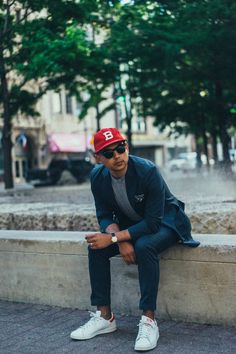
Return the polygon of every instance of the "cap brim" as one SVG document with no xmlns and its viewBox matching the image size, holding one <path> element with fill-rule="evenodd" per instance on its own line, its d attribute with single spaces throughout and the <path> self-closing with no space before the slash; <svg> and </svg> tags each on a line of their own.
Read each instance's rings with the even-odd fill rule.
<svg viewBox="0 0 236 354">
<path fill-rule="evenodd" d="M 94 152 L 97 153 L 101 151 L 105 148 L 108 147 L 108 146 L 113 144 L 117 142 L 121 142 L 127 140 L 123 138 L 124 139 L 118 138 L 120 139 L 115 139 L 111 142 L 108 141 L 106 144 L 104 144 L 102 148 Z"/>
</svg>

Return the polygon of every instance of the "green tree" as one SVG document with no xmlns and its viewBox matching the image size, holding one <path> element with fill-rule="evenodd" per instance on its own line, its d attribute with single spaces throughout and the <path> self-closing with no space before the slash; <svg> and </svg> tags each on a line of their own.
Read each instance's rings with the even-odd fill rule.
<svg viewBox="0 0 236 354">
<path fill-rule="evenodd" d="M 129 78 L 127 88 L 133 105 L 145 117 L 149 115 L 156 117 L 156 124 L 163 127 L 170 125 L 178 132 L 190 132 L 203 139 L 206 151 L 206 137 L 209 132 L 214 140 L 214 149 L 216 157 L 216 138 L 220 137 L 223 147 L 225 161 L 229 163 L 229 156 L 228 152 L 229 142 L 228 130 L 231 125 L 235 125 L 235 118 L 231 113 L 235 100 L 235 82 L 234 78 L 236 67 L 234 58 L 236 47 L 236 32 L 235 3 L 231 0 L 224 2 L 219 0 L 209 1 L 205 0 L 195 1 L 186 1 L 133 1 L 126 4 L 121 7 L 111 29 L 111 34 L 107 42 L 109 46 L 112 60 L 119 67 L 120 63 L 127 63 Z"/>
<path fill-rule="evenodd" d="M 233 118 L 230 112 L 230 106 L 236 99 L 235 92 L 236 86 L 234 78 L 236 71 L 236 66 L 234 58 L 236 51 L 236 5 L 234 1 L 230 0 L 224 1 L 215 0 L 213 1 L 197 1 L 191 2 L 185 1 L 177 15 L 177 21 L 176 25 L 181 29 L 184 47 L 191 58 L 193 70 L 193 74 L 196 70 L 198 80 L 201 84 L 203 89 L 206 93 L 208 105 L 205 108 L 205 113 L 210 119 L 208 126 L 210 126 L 210 132 L 214 135 L 214 127 L 216 127 L 222 143 L 224 160 L 228 165 L 229 161 L 229 136 L 228 131 L 231 125 L 236 123 Z"/>
<path fill-rule="evenodd" d="M 111 61 L 116 64 L 116 78 L 119 95 L 125 98 L 124 100 L 128 130 L 128 140 L 132 141 L 132 131 L 131 127 L 132 115 L 132 108 L 135 108 L 138 114 L 145 118 L 153 113 L 157 102 L 156 91 L 159 87 L 164 70 L 166 70 L 166 51 L 168 51 L 169 41 L 172 41 L 172 35 L 168 27 L 172 19 L 168 16 L 163 16 L 163 8 L 158 2 L 150 1 L 133 1 L 117 8 L 117 15 L 114 22 L 112 23 L 110 35 L 105 44 L 109 49 Z M 125 81 L 125 85 L 121 84 Z"/>
<path fill-rule="evenodd" d="M 78 78 L 78 71 L 75 65 L 71 64 L 74 69 L 75 83 L 77 79 L 76 89 L 74 93 L 82 104 L 82 110 L 79 116 L 82 120 L 87 114 L 89 108 L 93 107 L 96 111 L 97 130 L 100 130 L 100 120 L 108 111 L 116 109 L 116 105 L 114 101 L 101 110 L 99 104 L 107 101 L 107 96 L 106 91 L 111 89 L 114 84 L 116 73 L 116 63 L 113 63 L 110 59 L 110 48 L 105 45 L 106 40 L 110 33 L 110 28 L 112 24 L 120 2 L 116 0 L 114 1 L 97 1 L 97 10 L 90 14 L 89 22 L 87 28 L 90 33 L 90 39 L 87 41 L 90 49 L 90 55 L 86 58 L 86 62 L 81 72 L 80 70 L 80 78 Z"/>
<path fill-rule="evenodd" d="M 24 113 L 32 116 L 36 114 L 35 103 L 48 89 L 57 89 L 63 82 L 69 87 L 73 84 L 74 73 L 70 69 L 70 61 L 76 61 L 79 70 L 85 59 L 89 55 L 84 30 L 78 27 L 78 24 L 84 25 L 88 20 L 90 12 L 97 8 L 96 1 L 86 1 L 74 2 L 67 0 L 50 1 L 44 0 L 2 0 L 0 10 L 0 75 L 1 85 L 0 100 L 3 122 L 2 140 L 4 156 L 4 175 L 5 189 L 13 188 L 12 164 L 11 151 L 12 147 L 11 136 L 13 116 L 18 112 Z M 77 27 L 73 26 L 76 21 Z"/>
</svg>

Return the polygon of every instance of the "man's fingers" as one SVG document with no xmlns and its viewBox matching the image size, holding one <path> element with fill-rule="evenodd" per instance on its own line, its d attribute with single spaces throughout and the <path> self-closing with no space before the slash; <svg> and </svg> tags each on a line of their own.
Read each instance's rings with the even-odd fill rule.
<svg viewBox="0 0 236 354">
<path fill-rule="evenodd" d="M 136 264 L 136 262 L 135 255 L 133 254 L 129 255 L 124 255 L 123 258 L 126 264 L 130 265 L 131 264 Z"/>
<path fill-rule="evenodd" d="M 91 239 L 88 239 L 87 242 L 89 247 L 93 249 L 94 249 L 96 245 L 96 241 Z"/>
<path fill-rule="evenodd" d="M 87 240 L 92 238 L 93 236 L 94 238 L 94 234 L 89 234 L 85 236 L 86 241 Z"/>
<path fill-rule="evenodd" d="M 84 238 L 88 241 L 86 242 L 95 242 L 97 238 L 96 235 L 92 234 L 93 235 L 88 235 Z"/>
<path fill-rule="evenodd" d="M 87 239 L 87 241 L 86 239 L 87 243 L 90 243 L 88 244 L 92 243 L 92 239 Z"/>
</svg>

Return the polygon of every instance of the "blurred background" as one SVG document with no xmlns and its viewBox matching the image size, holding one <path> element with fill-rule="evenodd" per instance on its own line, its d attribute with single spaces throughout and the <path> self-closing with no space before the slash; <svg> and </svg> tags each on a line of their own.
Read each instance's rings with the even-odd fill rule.
<svg viewBox="0 0 236 354">
<path fill-rule="evenodd" d="M 205 186 L 204 178 L 210 176 L 212 181 L 220 176 L 220 183 L 228 180 L 235 181 L 236 171 L 236 5 L 234 0 L 162 1 L 106 1 L 84 0 L 78 1 L 66 0 L 48 1 L 40 0 L 14 1 L 2 0 L 0 4 L 0 145 L 0 180 L 6 189 L 28 182 L 34 186 L 57 185 L 80 183 L 86 180 L 93 165 L 93 133 L 104 127 L 118 127 L 127 138 L 132 153 L 150 159 L 158 165 L 166 176 L 189 179 L 202 177 Z M 218 187 L 212 187 L 215 194 Z M 230 184 L 229 196 L 233 188 Z"/>
</svg>

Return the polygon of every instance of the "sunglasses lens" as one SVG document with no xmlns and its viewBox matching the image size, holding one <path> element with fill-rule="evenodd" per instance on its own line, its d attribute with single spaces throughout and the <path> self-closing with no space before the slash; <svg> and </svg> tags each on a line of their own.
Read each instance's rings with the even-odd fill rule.
<svg viewBox="0 0 236 354">
<path fill-rule="evenodd" d="M 117 147 L 116 150 L 119 154 L 121 154 L 125 152 L 125 146 L 121 145 Z"/>
<path fill-rule="evenodd" d="M 105 158 L 110 159 L 113 157 L 113 151 L 105 151 L 103 152 L 102 153 L 102 154 Z"/>
<path fill-rule="evenodd" d="M 114 156 L 114 151 L 115 151 L 119 154 L 123 154 L 125 152 L 126 148 L 126 147 L 123 143 L 119 145 L 115 148 L 111 150 L 106 150 L 100 153 L 105 157 L 105 158 L 110 159 Z"/>
</svg>

